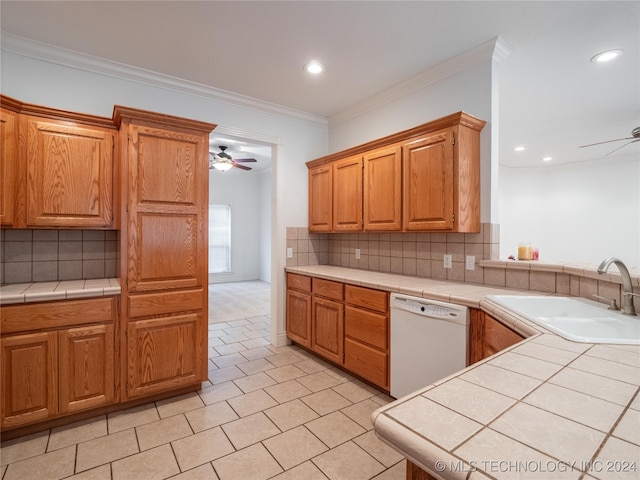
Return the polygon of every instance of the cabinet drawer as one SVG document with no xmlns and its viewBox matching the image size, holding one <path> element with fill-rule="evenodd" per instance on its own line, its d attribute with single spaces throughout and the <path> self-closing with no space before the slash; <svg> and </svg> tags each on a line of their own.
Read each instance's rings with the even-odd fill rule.
<svg viewBox="0 0 640 480">
<path fill-rule="evenodd" d="M 349 304 L 366 308 L 383 313 L 388 313 L 388 292 L 350 285 L 346 285 L 345 292 L 345 301 Z"/>
<path fill-rule="evenodd" d="M 3 334 L 78 325 L 114 321 L 116 309 L 116 297 L 104 297 L 92 299 L 61 301 L 3 306 L 2 309 L 1 330 Z"/>
<path fill-rule="evenodd" d="M 386 351 L 388 347 L 388 320 L 387 316 L 354 308 L 349 306 L 345 306 L 345 335 L 379 349 Z"/>
<path fill-rule="evenodd" d="M 348 338 L 345 338 L 344 350 L 345 356 L 344 366 L 349 370 L 383 388 L 388 389 L 388 355 L 377 350 Z"/>
<path fill-rule="evenodd" d="M 129 296 L 129 317 L 132 318 L 163 314 L 168 314 L 202 309 L 203 301 L 203 289 L 197 289 L 193 290 L 165 291 L 157 293 L 148 293 Z"/>
<path fill-rule="evenodd" d="M 343 301 L 344 297 L 344 285 L 343 283 L 326 280 L 317 278 L 313 278 L 313 291 L 314 295 L 316 295 L 340 301 Z"/>
<path fill-rule="evenodd" d="M 305 292 L 311 292 L 311 277 L 301 275 L 292 273 L 287 273 L 287 288 Z"/>
</svg>

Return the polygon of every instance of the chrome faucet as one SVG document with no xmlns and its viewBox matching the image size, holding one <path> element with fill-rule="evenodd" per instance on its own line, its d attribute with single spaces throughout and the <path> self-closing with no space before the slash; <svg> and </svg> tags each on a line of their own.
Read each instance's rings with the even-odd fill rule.
<svg viewBox="0 0 640 480">
<path fill-rule="evenodd" d="M 636 315 L 633 300 L 633 296 L 638 294 L 633 293 L 633 289 L 630 275 L 628 269 L 621 260 L 615 257 L 609 257 L 601 262 L 597 270 L 599 274 L 605 274 L 611 263 L 615 263 L 622 277 L 623 285 L 623 289 L 622 310 L 625 315 Z"/>
</svg>

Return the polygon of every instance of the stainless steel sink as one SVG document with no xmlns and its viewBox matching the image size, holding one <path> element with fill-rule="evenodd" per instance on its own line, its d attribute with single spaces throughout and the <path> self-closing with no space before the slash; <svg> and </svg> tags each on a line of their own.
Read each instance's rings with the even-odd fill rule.
<svg viewBox="0 0 640 480">
<path fill-rule="evenodd" d="M 623 315 L 620 311 L 609 310 L 606 306 L 596 302 L 576 297 L 490 295 L 488 299 L 505 308 L 518 314 L 566 339 L 578 342 L 640 345 L 640 316 Z"/>
</svg>

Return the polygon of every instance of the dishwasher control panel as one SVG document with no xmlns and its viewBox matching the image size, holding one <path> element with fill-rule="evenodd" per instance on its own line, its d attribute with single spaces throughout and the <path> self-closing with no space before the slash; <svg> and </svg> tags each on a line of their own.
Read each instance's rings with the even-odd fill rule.
<svg viewBox="0 0 640 480">
<path fill-rule="evenodd" d="M 466 318 L 468 312 L 464 306 L 460 308 L 456 305 L 446 304 L 442 304 L 438 302 L 426 299 L 422 300 L 416 300 L 394 295 L 392 298 L 391 308 L 396 308 L 416 314 L 434 318 L 453 320 L 460 320 Z"/>
</svg>

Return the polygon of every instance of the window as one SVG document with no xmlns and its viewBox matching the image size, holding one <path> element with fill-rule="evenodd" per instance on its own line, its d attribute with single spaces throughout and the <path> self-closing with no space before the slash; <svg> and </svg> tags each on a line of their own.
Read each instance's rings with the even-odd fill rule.
<svg viewBox="0 0 640 480">
<path fill-rule="evenodd" d="M 230 221 L 231 209 L 230 205 L 219 205 L 211 204 L 209 207 L 209 273 L 222 273 L 231 271 L 230 259 L 231 219 Z"/>
</svg>

